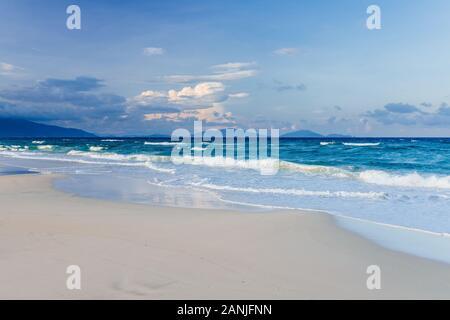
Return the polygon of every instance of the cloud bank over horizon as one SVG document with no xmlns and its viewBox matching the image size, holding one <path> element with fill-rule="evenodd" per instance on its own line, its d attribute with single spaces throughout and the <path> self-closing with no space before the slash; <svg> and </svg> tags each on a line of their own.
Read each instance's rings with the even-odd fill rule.
<svg viewBox="0 0 450 320">
<path fill-rule="evenodd" d="M 237 117 L 225 107 L 228 102 L 247 98 L 249 94 L 245 92 L 230 92 L 223 82 L 201 82 L 191 86 L 187 85 L 167 90 L 144 90 L 132 98 L 104 92 L 108 88 L 103 80 L 88 76 L 79 76 L 73 79 L 48 78 L 26 87 L 17 87 L 0 90 L 0 117 L 21 118 L 46 123 L 75 127 L 102 134 L 110 133 L 128 135 L 160 133 L 168 133 L 179 127 L 191 128 L 194 120 L 204 121 L 207 126 L 218 128 L 233 127 L 280 128 L 283 132 L 301 129 L 314 129 L 320 131 L 321 121 L 314 123 L 303 119 L 297 122 L 272 119 L 257 114 L 251 119 Z M 450 105 L 443 103 L 436 107 L 429 103 L 423 103 L 418 106 L 406 103 L 388 103 L 382 107 L 367 111 L 352 118 L 345 118 L 331 115 L 322 122 L 335 129 L 331 132 L 354 133 L 344 128 L 357 128 L 362 132 L 370 132 L 373 124 L 431 127 L 439 126 L 446 127 L 450 125 Z M 289 85 L 276 81 L 275 89 L 280 92 L 293 90 L 302 91 L 307 89 L 301 85 Z M 342 112 L 342 107 L 333 105 L 334 112 Z M 104 124 L 107 130 L 102 129 L 98 124 Z"/>
</svg>

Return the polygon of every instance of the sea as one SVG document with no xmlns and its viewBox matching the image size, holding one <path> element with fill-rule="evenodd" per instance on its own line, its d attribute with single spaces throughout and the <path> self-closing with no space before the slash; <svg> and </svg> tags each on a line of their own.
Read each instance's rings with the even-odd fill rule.
<svg viewBox="0 0 450 320">
<path fill-rule="evenodd" d="M 273 175 L 262 174 L 257 164 L 266 165 L 269 159 L 236 158 L 226 162 L 223 155 L 202 156 L 202 151 L 207 149 L 208 143 L 191 147 L 191 161 L 173 162 L 174 151 L 180 149 L 180 143 L 163 138 L 113 138 L 58 139 L 0 139 L 0 165 L 13 172 L 59 173 L 61 177 L 54 182 L 57 189 L 84 197 L 89 197 L 159 206 L 240 210 L 248 213 L 270 211 L 277 209 L 302 209 L 328 212 L 334 216 L 339 225 L 389 248 L 450 263 L 450 138 L 280 138 L 277 163 L 278 171 Z M 235 144 L 236 149 L 248 147 Z"/>
</svg>

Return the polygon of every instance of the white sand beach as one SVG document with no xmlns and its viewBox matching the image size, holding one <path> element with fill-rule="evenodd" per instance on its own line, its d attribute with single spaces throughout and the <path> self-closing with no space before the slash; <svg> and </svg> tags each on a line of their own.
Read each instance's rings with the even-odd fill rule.
<svg viewBox="0 0 450 320">
<path fill-rule="evenodd" d="M 450 298 L 450 266 L 436 262 L 385 249 L 336 226 L 332 217 L 326 214 L 294 211 L 255 213 L 174 208 L 163 208 L 82 198 L 63 193 L 52 188 L 52 175 L 14 175 L 0 177 L 0 299 L 256 299 L 335 299 Z M 366 286 L 366 267 L 374 264 L 381 267 L 381 290 L 368 290 Z M 67 290 L 66 285 L 66 267 L 78 264 L 81 268 L 81 290 Z"/>
</svg>

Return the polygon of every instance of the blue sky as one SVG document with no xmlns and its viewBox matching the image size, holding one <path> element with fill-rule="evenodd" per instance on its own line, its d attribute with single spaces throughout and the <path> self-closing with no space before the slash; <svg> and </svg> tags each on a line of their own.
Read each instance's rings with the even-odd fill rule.
<svg viewBox="0 0 450 320">
<path fill-rule="evenodd" d="M 145 134 L 167 132 L 179 127 L 192 127 L 192 120 L 203 120 L 206 125 L 214 127 L 273 127 L 283 130 L 310 129 L 325 133 L 341 133 L 368 136 L 446 136 L 450 134 L 450 31 L 450 2 L 444 0 L 422 1 L 177 1 L 61 1 L 1 0 L 0 9 L 0 116 L 25 118 L 43 122 L 81 128 L 102 134 Z M 81 9 L 81 30 L 67 30 L 66 25 L 66 7 L 76 3 Z M 381 9 L 381 30 L 366 29 L 367 7 L 376 3 Z"/>
</svg>

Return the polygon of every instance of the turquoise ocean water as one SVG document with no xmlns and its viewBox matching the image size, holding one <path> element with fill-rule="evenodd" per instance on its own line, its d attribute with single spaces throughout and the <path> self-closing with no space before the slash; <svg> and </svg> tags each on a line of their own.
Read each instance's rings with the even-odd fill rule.
<svg viewBox="0 0 450 320">
<path fill-rule="evenodd" d="M 0 163 L 12 167 L 46 173 L 65 173 L 68 177 L 56 182 L 57 188 L 84 196 L 96 197 L 157 205 L 262 210 L 273 208 L 295 208 L 321 210 L 356 219 L 435 233 L 444 236 L 450 232 L 450 138 L 410 138 L 280 139 L 279 150 L 280 161 L 278 174 L 272 175 L 261 175 L 260 171 L 250 168 L 245 161 L 233 161 L 225 164 L 216 158 L 210 158 L 206 161 L 175 165 L 169 156 L 177 144 L 166 139 L 122 138 L 99 138 L 95 139 L 26 139 L 0 140 Z M 201 152 L 198 147 L 191 152 Z"/>
</svg>

